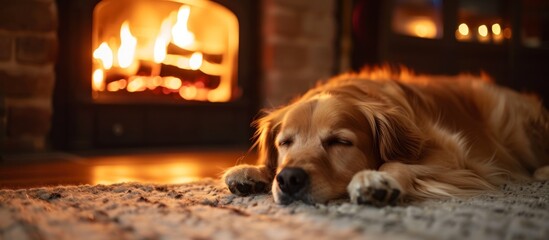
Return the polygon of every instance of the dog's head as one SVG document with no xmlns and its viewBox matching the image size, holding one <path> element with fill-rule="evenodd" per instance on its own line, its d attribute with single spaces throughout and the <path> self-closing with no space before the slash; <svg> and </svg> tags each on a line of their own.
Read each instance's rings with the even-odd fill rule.
<svg viewBox="0 0 549 240">
<path fill-rule="evenodd" d="M 377 169 L 384 161 L 416 159 L 422 142 L 416 128 L 399 108 L 388 105 L 379 99 L 366 96 L 358 91 L 351 90 L 342 92 L 326 92 L 309 94 L 292 104 L 268 114 L 256 122 L 258 129 L 257 133 L 260 158 L 270 171 L 273 177 L 272 191 L 276 203 L 287 204 L 295 200 L 301 200 L 309 203 L 322 202 L 346 196 L 346 188 L 355 173 L 367 169 Z"/>
</svg>

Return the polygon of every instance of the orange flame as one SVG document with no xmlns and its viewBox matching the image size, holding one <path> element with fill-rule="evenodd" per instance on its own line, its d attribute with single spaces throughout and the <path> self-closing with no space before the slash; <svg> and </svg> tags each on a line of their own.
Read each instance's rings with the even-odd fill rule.
<svg viewBox="0 0 549 240">
<path fill-rule="evenodd" d="M 122 25 L 120 31 L 121 46 L 118 50 L 118 63 L 120 67 L 125 68 L 129 67 L 133 63 L 134 59 L 137 42 L 137 39 L 131 34 L 128 21 L 125 21 Z"/>
<path fill-rule="evenodd" d="M 172 30 L 173 42 L 176 45 L 183 48 L 190 46 L 194 41 L 194 34 L 188 30 L 188 21 L 190 14 L 190 6 L 182 6 L 179 10 L 177 16 L 177 21 Z"/>
<path fill-rule="evenodd" d="M 92 86 L 94 90 L 103 91 L 104 89 L 104 71 L 101 69 L 97 69 L 93 72 L 92 77 Z"/>
<path fill-rule="evenodd" d="M 192 54 L 189 60 L 189 66 L 192 70 L 196 70 L 200 68 L 202 64 L 203 58 L 203 57 L 202 53 L 198 52 L 196 52 Z"/>
<path fill-rule="evenodd" d="M 162 23 L 160 32 L 155 42 L 154 51 L 154 61 L 157 63 L 161 63 L 166 57 L 167 51 L 167 47 L 170 41 L 171 35 L 170 31 L 171 27 L 171 23 L 169 18 L 166 18 Z"/>
<path fill-rule="evenodd" d="M 208 13 L 201 11 L 194 11 L 190 5 L 174 6 L 169 16 L 153 19 L 150 26 L 132 18 L 128 18 L 120 25 L 111 25 L 107 28 L 99 28 L 99 33 L 109 33 L 108 36 L 99 36 L 99 41 L 93 43 L 97 47 L 93 52 L 93 59 L 92 90 L 97 91 L 105 91 L 114 92 L 122 90 L 130 92 L 137 92 L 153 90 L 155 94 L 161 93 L 168 94 L 179 94 L 183 99 L 216 102 L 229 101 L 233 93 L 232 88 L 234 84 L 234 69 L 238 44 L 238 22 L 236 18 L 230 11 L 222 12 L 226 21 L 222 22 L 208 18 Z M 202 75 L 219 77 L 220 83 L 214 90 L 193 81 Z M 177 78 L 163 71 L 167 64 L 191 74 L 188 79 L 184 77 Z M 190 22 L 195 20 L 206 28 L 194 29 Z M 212 61 L 203 55 L 221 56 L 220 61 Z M 224 28 L 230 34 L 225 38 Z M 111 81 L 113 77 L 121 76 L 115 81 Z M 191 33 L 189 27 L 197 31 Z M 162 21 L 159 27 L 157 19 Z M 111 15 L 117 13 L 105 12 Z M 207 26 L 214 26 L 210 30 Z M 185 70 L 194 70 L 194 73 Z"/>
<path fill-rule="evenodd" d="M 106 42 L 102 42 L 102 43 L 93 53 L 93 57 L 101 62 L 103 68 L 107 70 L 111 68 L 113 64 L 113 53 L 111 49 Z"/>
</svg>

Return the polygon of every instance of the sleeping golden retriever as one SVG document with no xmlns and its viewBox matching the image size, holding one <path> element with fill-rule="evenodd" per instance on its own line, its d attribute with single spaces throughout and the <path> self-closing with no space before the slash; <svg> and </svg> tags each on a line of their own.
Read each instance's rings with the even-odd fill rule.
<svg viewBox="0 0 549 240">
<path fill-rule="evenodd" d="M 297 199 L 307 203 L 324 202 L 333 199 L 348 197 L 353 203 L 381 206 L 394 204 L 403 199 L 418 199 L 468 196 L 495 189 L 497 185 L 510 181 L 539 180 L 549 180 L 549 114 L 537 99 L 492 84 L 484 78 L 467 75 L 452 77 L 414 75 L 405 69 L 395 73 L 384 68 L 355 74 L 345 74 L 334 78 L 310 90 L 295 102 L 270 112 L 256 122 L 259 165 L 239 165 L 225 171 L 223 179 L 232 193 L 240 195 L 272 192 L 275 202 L 286 205 Z"/>
</svg>

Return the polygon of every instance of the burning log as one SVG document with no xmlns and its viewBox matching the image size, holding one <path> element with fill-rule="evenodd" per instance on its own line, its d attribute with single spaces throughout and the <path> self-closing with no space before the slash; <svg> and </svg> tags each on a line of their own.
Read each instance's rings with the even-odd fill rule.
<svg viewBox="0 0 549 240">
<path fill-rule="evenodd" d="M 204 87 L 211 89 L 214 89 L 218 87 L 220 83 L 220 76 L 214 76 L 208 75 L 204 73 L 199 70 L 192 70 L 182 69 L 178 67 L 171 65 L 164 64 L 160 64 L 160 71 L 159 76 L 164 77 L 175 77 L 185 81 L 194 83 L 199 82 L 203 83 Z"/>
<path fill-rule="evenodd" d="M 123 70 L 125 69 L 115 68 L 114 67 L 108 70 L 105 70 L 105 74 L 104 78 L 105 83 L 109 84 L 108 83 L 124 79 L 128 79 L 130 75 L 127 73 L 128 72 Z"/>
<path fill-rule="evenodd" d="M 172 43 L 169 43 L 167 49 L 167 54 L 181 55 L 186 56 L 191 55 L 195 52 L 194 51 L 190 51 L 185 49 L 183 49 Z M 223 55 L 221 54 L 216 54 L 202 53 L 203 57 L 203 59 L 209 62 L 219 64 L 221 63 L 223 59 Z"/>
<path fill-rule="evenodd" d="M 131 76 L 152 77 L 174 77 L 186 82 L 197 84 L 209 89 L 214 89 L 218 87 L 221 81 L 220 76 L 209 75 L 199 70 L 184 69 L 176 66 L 162 63 L 160 64 L 150 61 L 140 60 L 134 74 L 132 74 L 126 69 L 115 67 L 105 71 L 105 75 L 104 80 L 106 84 L 121 80 L 130 80 Z"/>
</svg>

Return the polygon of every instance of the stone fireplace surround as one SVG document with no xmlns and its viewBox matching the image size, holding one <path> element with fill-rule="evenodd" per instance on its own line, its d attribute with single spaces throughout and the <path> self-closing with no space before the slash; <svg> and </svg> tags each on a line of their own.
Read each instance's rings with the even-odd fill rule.
<svg viewBox="0 0 549 240">
<path fill-rule="evenodd" d="M 55 70 L 59 46 L 58 31 L 58 8 L 55 0 L 32 0 L 20 1 L 0 0 L 3 7 L 0 10 L 0 152 L 42 151 L 51 149 L 50 134 L 52 118 L 56 110 L 53 103 L 56 74 Z M 335 49 L 336 3 L 332 0 L 311 1 L 303 0 L 261 0 L 261 72 L 258 78 L 261 83 L 261 105 L 265 107 L 279 106 L 313 86 L 317 80 L 327 78 L 335 72 Z"/>
</svg>

